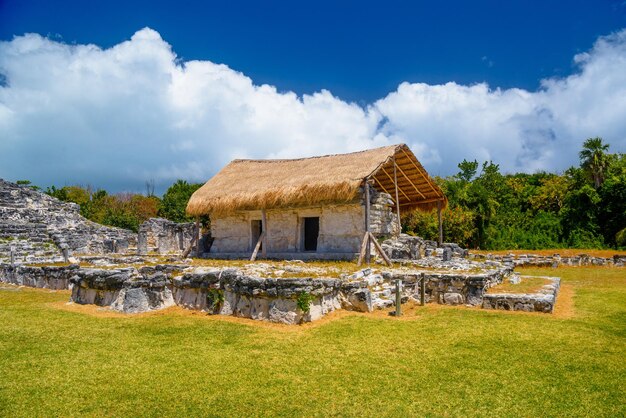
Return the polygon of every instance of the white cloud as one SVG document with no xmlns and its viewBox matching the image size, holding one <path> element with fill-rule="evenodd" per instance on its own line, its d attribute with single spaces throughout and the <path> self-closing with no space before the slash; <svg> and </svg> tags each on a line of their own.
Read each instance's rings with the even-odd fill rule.
<svg viewBox="0 0 626 418">
<path fill-rule="evenodd" d="M 589 52 L 575 56 L 577 72 L 566 78 L 544 80 L 540 91 L 490 89 L 485 83 L 466 87 L 452 82 L 442 85 L 402 83 L 396 91 L 364 108 L 344 101 L 325 91 L 300 97 L 291 92 L 279 93 L 274 86 L 255 85 L 250 78 L 225 66 L 207 61 L 179 62 L 171 47 L 153 30 L 146 28 L 133 35 L 131 39 L 106 50 L 93 45 L 67 45 L 31 33 L 0 44 L 0 73 L 6 77 L 6 85 L 0 88 L 0 177 L 11 179 L 29 178 L 40 185 L 86 183 L 116 190 L 141 188 L 145 180 L 152 179 L 165 186 L 179 177 L 203 182 L 233 158 L 284 158 L 351 151 L 398 142 L 407 142 L 432 174 L 453 174 L 462 158 L 492 159 L 508 171 L 560 170 L 576 162 L 579 146 L 588 136 L 603 136 L 617 150 L 626 150 L 626 30 L 600 39 Z"/>
</svg>

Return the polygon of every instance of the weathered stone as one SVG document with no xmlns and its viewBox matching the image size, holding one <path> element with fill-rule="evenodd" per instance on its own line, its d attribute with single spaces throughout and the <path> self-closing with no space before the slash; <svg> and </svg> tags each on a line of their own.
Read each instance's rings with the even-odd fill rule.
<svg viewBox="0 0 626 418">
<path fill-rule="evenodd" d="M 84 253 L 99 254 L 127 249 L 136 242 L 135 234 L 131 231 L 103 226 L 90 221 L 80 215 L 78 205 L 61 201 L 31 188 L 0 180 L 0 261 L 10 259 L 10 245 L 15 249 L 14 256 L 17 261 L 33 262 L 50 261 L 64 261 L 60 248 L 66 248 L 73 253 Z M 113 241 L 123 244 L 116 247 L 112 245 Z"/>
<path fill-rule="evenodd" d="M 443 296 L 443 301 L 445 304 L 456 305 L 463 304 L 464 300 L 463 296 L 459 293 L 444 293 Z"/>
<path fill-rule="evenodd" d="M 412 236 L 405 234 L 400 234 L 398 237 L 389 239 L 384 241 L 381 246 L 389 258 L 398 260 L 399 259 L 417 259 L 421 258 L 421 253 L 424 246 L 424 240 L 419 237 Z"/>
<path fill-rule="evenodd" d="M 149 252 L 157 252 L 160 254 L 180 254 L 189 246 L 195 232 L 195 223 L 178 223 L 162 218 L 151 218 L 144 222 L 139 228 L 137 249 L 139 254 L 146 254 Z"/>
</svg>

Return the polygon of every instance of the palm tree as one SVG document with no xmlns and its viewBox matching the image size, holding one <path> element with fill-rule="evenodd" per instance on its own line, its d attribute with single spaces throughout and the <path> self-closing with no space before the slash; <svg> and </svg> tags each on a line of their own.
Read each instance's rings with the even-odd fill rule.
<svg viewBox="0 0 626 418">
<path fill-rule="evenodd" d="M 609 148 L 609 144 L 604 144 L 603 139 L 599 137 L 589 138 L 584 142 L 582 151 L 579 154 L 582 167 L 589 171 L 593 179 L 595 188 L 599 188 L 604 180 L 604 173 L 608 165 L 609 160 L 606 152 Z"/>
</svg>

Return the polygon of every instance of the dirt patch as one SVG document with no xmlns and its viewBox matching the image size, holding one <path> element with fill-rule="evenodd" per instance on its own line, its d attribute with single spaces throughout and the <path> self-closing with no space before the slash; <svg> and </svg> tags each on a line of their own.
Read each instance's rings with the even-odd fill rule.
<svg viewBox="0 0 626 418">
<path fill-rule="evenodd" d="M 570 284 L 561 284 L 557 298 L 556 304 L 554 310 L 552 314 L 553 317 L 562 318 L 571 318 L 575 317 L 574 297 L 575 293 L 574 286 Z"/>
</svg>

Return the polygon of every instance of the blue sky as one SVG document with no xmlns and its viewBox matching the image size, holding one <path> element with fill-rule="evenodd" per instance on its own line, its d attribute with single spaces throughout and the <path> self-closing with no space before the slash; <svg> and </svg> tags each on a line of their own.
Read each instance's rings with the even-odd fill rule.
<svg viewBox="0 0 626 418">
<path fill-rule="evenodd" d="M 257 83 L 266 83 L 301 94 L 327 89 L 345 100 L 367 102 L 377 99 L 393 90 L 403 81 L 437 84 L 453 81 L 464 85 L 486 81 L 493 87 L 537 89 L 542 78 L 569 74 L 572 70 L 572 56 L 590 48 L 597 38 L 626 26 L 626 2 L 601 0 L 575 1 L 383 1 L 178 1 L 174 2 L 144 1 L 60 1 L 2 0 L 0 12 L 0 38 L 8 40 L 14 35 L 34 32 L 72 43 L 94 43 L 103 47 L 110 47 L 126 39 L 137 30 L 147 26 L 159 32 L 175 49 L 181 60 L 206 59 L 227 65 L 246 74 Z"/>
<path fill-rule="evenodd" d="M 348 151 L 395 142 L 408 142 L 432 174 L 451 175 L 462 158 L 493 159 L 507 171 L 561 170 L 576 162 L 576 152 L 587 135 L 602 135 L 622 153 L 626 142 L 624 103 L 618 94 L 592 98 L 589 83 L 614 83 L 602 88 L 615 94 L 625 87 L 619 73 L 624 55 L 625 1 L 341 2 L 264 1 L 260 2 L 117 2 L 0 0 L 0 70 L 6 85 L 0 92 L 0 124 L 8 138 L 0 143 L 0 177 L 14 180 L 27 176 L 42 185 L 88 183 L 115 190 L 138 189 L 148 177 L 163 185 L 180 177 L 202 182 L 233 157 L 286 157 Z M 593 103 L 603 103 L 595 122 L 585 120 Z M 111 82 L 98 91 L 96 80 Z M 586 98 L 575 108 L 576 98 Z M 53 110 L 41 103 L 55 103 Z"/>
</svg>

